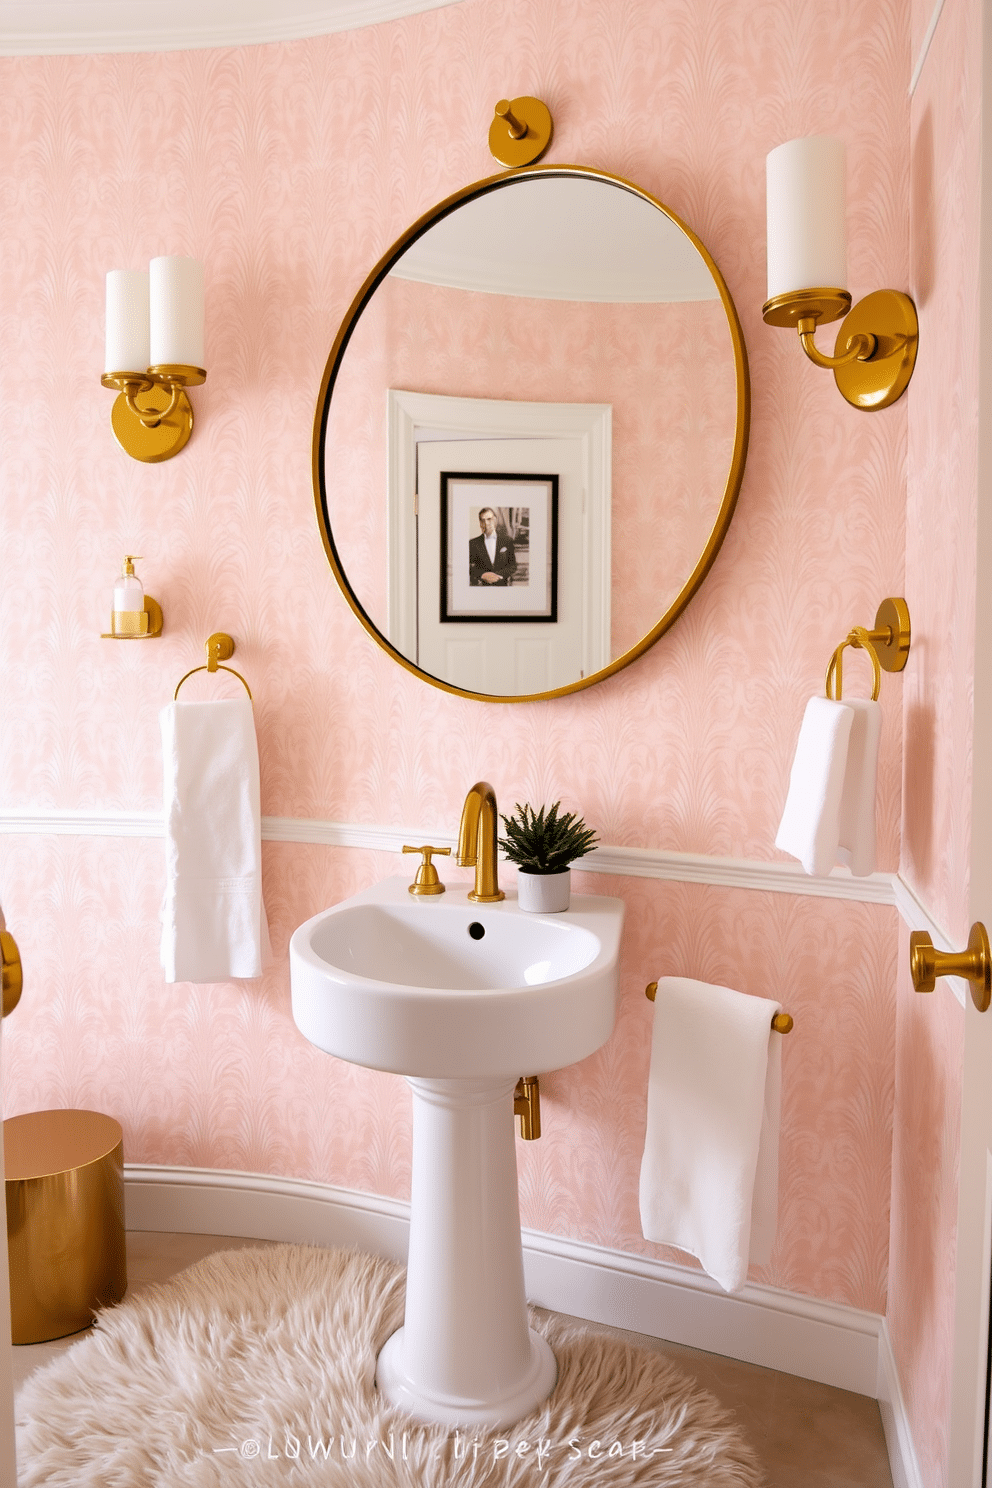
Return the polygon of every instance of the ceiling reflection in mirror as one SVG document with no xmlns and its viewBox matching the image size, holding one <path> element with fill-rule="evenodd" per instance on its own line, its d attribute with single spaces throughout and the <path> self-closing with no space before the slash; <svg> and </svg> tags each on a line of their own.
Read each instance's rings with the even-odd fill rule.
<svg viewBox="0 0 992 1488">
<path fill-rule="evenodd" d="M 658 203 L 626 183 L 575 168 L 535 168 L 474 187 L 415 226 L 375 269 L 346 317 L 328 362 L 314 429 L 318 513 L 331 565 L 360 619 L 404 664 L 455 691 L 502 698 L 551 695 L 585 686 L 637 657 L 681 612 L 712 562 L 732 512 L 747 450 L 748 369 L 739 324 L 727 288 L 701 243 Z M 545 484 L 553 475 L 556 493 L 553 515 Z M 552 581 L 555 621 L 547 622 Z"/>
</svg>

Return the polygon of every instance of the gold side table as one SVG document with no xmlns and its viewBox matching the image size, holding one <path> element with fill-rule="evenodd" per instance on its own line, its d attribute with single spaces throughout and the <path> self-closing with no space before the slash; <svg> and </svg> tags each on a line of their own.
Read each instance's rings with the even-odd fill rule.
<svg viewBox="0 0 992 1488">
<path fill-rule="evenodd" d="M 4 1120 L 3 1131 L 13 1344 L 30 1344 L 65 1336 L 89 1326 L 98 1307 L 121 1301 L 126 1290 L 122 1128 L 116 1120 L 100 1113 L 81 1110 L 56 1110 L 28 1113 Z"/>
</svg>

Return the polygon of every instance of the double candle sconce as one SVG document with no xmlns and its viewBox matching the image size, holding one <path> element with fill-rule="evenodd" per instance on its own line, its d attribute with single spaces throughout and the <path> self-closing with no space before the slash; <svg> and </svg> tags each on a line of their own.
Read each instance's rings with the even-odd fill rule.
<svg viewBox="0 0 992 1488">
<path fill-rule="evenodd" d="M 909 296 L 895 289 L 871 292 L 852 309 L 852 297 L 847 288 L 846 215 L 846 166 L 844 142 L 828 136 L 812 136 L 785 142 L 767 155 L 767 297 L 762 316 L 768 325 L 796 328 L 805 353 L 817 365 L 833 371 L 839 392 L 853 406 L 867 411 L 883 409 L 899 398 L 911 379 L 917 354 L 919 326 L 915 305 Z M 844 316 L 833 355 L 824 354 L 814 343 L 816 329 Z"/>
<path fill-rule="evenodd" d="M 134 458 L 147 464 L 166 461 L 179 452 L 189 440 L 193 425 L 193 411 L 184 388 L 205 382 L 203 263 L 181 255 L 152 258 L 148 271 L 114 270 L 107 273 L 105 369 L 101 385 L 119 391 L 111 413 L 112 428 L 121 447 Z"/>
</svg>

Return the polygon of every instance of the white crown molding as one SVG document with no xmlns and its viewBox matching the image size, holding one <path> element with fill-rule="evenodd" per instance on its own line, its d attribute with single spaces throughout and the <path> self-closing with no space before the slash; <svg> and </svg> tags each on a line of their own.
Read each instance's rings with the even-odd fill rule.
<svg viewBox="0 0 992 1488">
<path fill-rule="evenodd" d="M 101 53 L 152 52 L 227 47 L 302 39 L 351 30 L 449 6 L 461 0 L 171 0 L 167 5 L 139 4 L 134 0 L 0 0 L 0 55 L 67 55 Z"/>
<path fill-rule="evenodd" d="M 534 1303 L 556 1311 L 716 1353 L 874 1397 L 879 1381 L 879 1340 L 884 1322 L 880 1315 L 749 1282 L 739 1294 L 729 1295 L 700 1270 L 526 1229 L 522 1233 L 527 1297 Z M 212 1234 L 283 1242 L 354 1246 L 406 1263 L 410 1206 L 400 1201 L 308 1181 L 237 1172 L 125 1164 L 126 1227 L 131 1230 Z"/>
<path fill-rule="evenodd" d="M 839 867 L 827 878 L 808 877 L 798 864 L 719 857 L 633 847 L 601 846 L 584 859 L 582 871 L 788 894 L 803 897 L 819 897 L 904 907 L 904 918 L 917 929 L 933 925 L 908 888 L 894 874 L 878 873 L 859 879 Z M 399 854 L 404 843 L 431 840 L 439 846 L 456 846 L 456 835 L 433 827 L 394 827 L 268 816 L 262 818 L 262 840 L 355 848 Z M 25 834 L 155 838 L 164 835 L 161 813 L 106 810 L 67 810 L 29 808 L 0 810 L 0 834 Z M 949 948 L 934 926 L 931 931 L 936 944 Z"/>
</svg>

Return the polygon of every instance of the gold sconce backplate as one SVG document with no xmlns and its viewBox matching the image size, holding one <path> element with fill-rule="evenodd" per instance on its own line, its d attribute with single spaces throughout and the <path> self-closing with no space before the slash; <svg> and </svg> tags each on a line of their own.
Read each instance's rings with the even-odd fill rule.
<svg viewBox="0 0 992 1488">
<path fill-rule="evenodd" d="M 111 415 L 113 432 L 123 450 L 132 457 L 145 463 L 157 463 L 167 460 L 179 452 L 189 440 L 193 425 L 192 407 L 186 393 L 180 389 L 171 411 L 155 424 L 150 427 L 132 412 L 126 396 L 122 391 L 114 403 Z M 165 412 L 172 400 L 170 391 L 159 385 L 155 385 L 135 396 L 136 406 L 143 412 Z"/>
<path fill-rule="evenodd" d="M 992 953 L 985 927 L 980 921 L 971 926 L 967 950 L 957 953 L 936 951 L 929 933 L 919 931 L 912 932 L 910 938 L 910 969 L 915 990 L 922 993 L 933 992 L 937 977 L 948 975 L 960 976 L 970 980 L 972 1000 L 978 1012 L 985 1012 L 992 1002 Z"/>
<path fill-rule="evenodd" d="M 517 168 L 532 164 L 539 159 L 549 146 L 553 135 L 553 123 L 550 111 L 541 100 L 527 95 L 511 100 L 502 99 L 495 105 L 495 116 L 489 129 L 489 147 L 494 158 L 507 167 Z"/>
<path fill-rule="evenodd" d="M 838 333 L 836 352 L 840 355 L 859 332 L 874 335 L 878 347 L 869 361 L 853 360 L 834 369 L 835 380 L 840 393 L 851 405 L 864 410 L 875 410 L 887 407 L 899 398 L 909 383 L 915 364 L 918 345 L 918 319 L 914 303 L 905 293 L 893 290 L 882 290 L 868 294 L 845 316 Z"/>
</svg>

